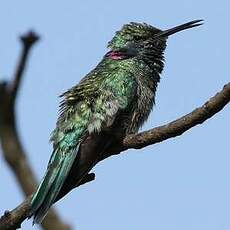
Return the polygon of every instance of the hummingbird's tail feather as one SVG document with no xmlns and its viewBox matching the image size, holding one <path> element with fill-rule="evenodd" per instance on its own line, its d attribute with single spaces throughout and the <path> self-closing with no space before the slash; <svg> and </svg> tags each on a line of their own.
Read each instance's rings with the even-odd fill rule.
<svg viewBox="0 0 230 230">
<path fill-rule="evenodd" d="M 66 179 L 78 152 L 80 143 L 77 147 L 71 150 L 67 153 L 61 153 L 56 150 L 53 154 L 49 163 L 47 171 L 42 181 L 37 190 L 33 195 L 31 205 L 31 209 L 29 215 L 29 219 L 32 215 L 34 218 L 33 223 L 37 223 L 37 224 L 41 223 L 43 219 L 47 213 L 50 207 L 54 202 Z"/>
</svg>

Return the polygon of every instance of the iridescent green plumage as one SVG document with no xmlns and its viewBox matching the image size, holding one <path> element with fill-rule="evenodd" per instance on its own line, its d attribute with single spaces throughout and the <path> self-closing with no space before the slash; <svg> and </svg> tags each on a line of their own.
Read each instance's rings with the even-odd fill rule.
<svg viewBox="0 0 230 230">
<path fill-rule="evenodd" d="M 200 25 L 197 20 L 166 31 L 162 31 L 156 28 L 146 24 L 132 23 L 125 25 L 121 30 L 117 32 L 113 39 L 109 42 L 108 46 L 111 50 L 106 54 L 98 65 L 75 86 L 62 95 L 63 100 L 60 106 L 60 115 L 58 119 L 56 127 L 52 134 L 51 139 L 53 146 L 53 152 L 47 168 L 47 172 L 37 190 L 34 194 L 32 200 L 30 216 L 34 215 L 34 221 L 37 223 L 41 222 L 51 205 L 62 197 L 79 184 L 84 177 L 98 161 L 103 154 L 105 154 L 109 147 L 119 139 L 128 134 L 137 132 L 148 116 L 155 101 L 155 93 L 157 85 L 160 79 L 160 74 L 163 69 L 163 55 L 166 45 L 166 40 L 168 36 L 178 31 Z"/>
</svg>

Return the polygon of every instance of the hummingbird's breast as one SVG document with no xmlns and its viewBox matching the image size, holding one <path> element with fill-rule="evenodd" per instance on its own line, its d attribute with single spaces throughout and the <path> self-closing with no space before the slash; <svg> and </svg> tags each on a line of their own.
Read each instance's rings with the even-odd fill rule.
<svg viewBox="0 0 230 230">
<path fill-rule="evenodd" d="M 137 87 L 136 93 L 136 97 L 135 97 L 133 102 L 132 105 L 131 113 L 129 114 L 127 123 L 126 134 L 136 133 L 139 129 L 144 123 L 147 119 L 152 109 L 155 102 L 155 94 L 158 82 L 159 82 L 160 78 L 159 73 L 153 69 L 149 68 L 149 66 L 144 63 L 139 61 L 135 65 L 134 70 L 133 72 Z"/>
<path fill-rule="evenodd" d="M 152 89 L 147 82 L 143 82 L 141 79 L 137 79 L 137 86 L 138 84 L 137 91 L 137 96 L 132 109 L 132 112 L 129 118 L 129 125 L 126 132 L 127 134 L 136 133 L 139 129 L 144 123 L 147 119 L 153 107 L 154 101 L 155 93 Z"/>
</svg>

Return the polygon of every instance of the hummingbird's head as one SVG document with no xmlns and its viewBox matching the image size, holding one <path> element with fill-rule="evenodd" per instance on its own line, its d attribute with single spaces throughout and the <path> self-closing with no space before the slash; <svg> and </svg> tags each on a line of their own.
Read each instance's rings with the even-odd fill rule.
<svg viewBox="0 0 230 230">
<path fill-rule="evenodd" d="M 136 45 L 144 42 L 154 37 L 157 33 L 161 32 L 161 30 L 154 27 L 145 23 L 141 23 L 131 22 L 131 23 L 123 25 L 123 26 L 120 30 L 116 32 L 114 37 L 112 39 L 108 44 L 108 48 L 112 49 L 113 50 L 117 50 L 134 45 L 136 44 Z"/>
<path fill-rule="evenodd" d="M 169 36 L 180 31 L 201 25 L 202 20 L 195 20 L 190 22 L 177 26 L 167 30 L 161 30 L 145 23 L 138 23 L 132 22 L 123 26 L 121 30 L 117 31 L 115 35 L 108 44 L 108 48 L 111 50 L 104 56 L 114 60 L 122 60 L 135 57 L 138 57 L 148 62 L 154 64 L 158 60 L 163 69 L 163 53 L 166 47 L 166 41 Z"/>
</svg>

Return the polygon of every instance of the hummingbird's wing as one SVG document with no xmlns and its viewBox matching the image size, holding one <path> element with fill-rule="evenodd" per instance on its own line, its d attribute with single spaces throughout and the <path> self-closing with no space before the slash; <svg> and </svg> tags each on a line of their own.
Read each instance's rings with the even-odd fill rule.
<svg viewBox="0 0 230 230">
<path fill-rule="evenodd" d="M 57 126 L 52 135 L 51 141 L 53 142 L 54 149 L 48 165 L 46 173 L 36 192 L 33 195 L 31 209 L 29 216 L 34 216 L 34 223 L 40 223 L 43 219 L 51 205 L 57 200 L 59 192 L 63 191 L 59 197 L 61 197 L 74 187 L 72 184 L 67 186 L 68 183 L 74 180 L 71 176 L 75 175 L 75 186 L 88 173 L 98 160 L 98 155 L 106 146 L 108 141 L 104 135 L 103 130 L 110 128 L 114 121 L 119 115 L 119 111 L 124 111 L 130 104 L 135 96 L 136 90 L 136 84 L 131 75 L 125 72 L 117 72 L 106 77 L 97 85 L 99 86 L 93 94 L 89 94 L 85 98 L 75 93 L 73 104 L 73 94 L 66 96 L 66 100 L 62 106 L 63 110 L 57 122 Z M 77 87 L 81 88 L 81 84 L 87 85 L 84 81 Z M 71 99 L 71 103 L 69 104 L 68 98 Z M 74 172 L 69 175 L 70 171 Z"/>
<path fill-rule="evenodd" d="M 84 177 L 93 167 L 99 160 L 103 154 L 106 154 L 108 149 L 112 143 L 116 141 L 116 139 L 124 135 L 122 128 L 117 123 L 113 123 L 121 118 L 121 113 L 129 115 L 128 114 L 133 101 L 136 97 L 136 92 L 137 88 L 136 81 L 134 80 L 132 75 L 126 72 L 119 72 L 117 71 L 109 76 L 100 84 L 100 88 L 98 88 L 98 95 L 92 108 L 93 112 L 90 118 L 90 121 L 87 128 L 87 134 L 81 144 L 77 155 L 69 174 L 64 183 L 55 201 L 55 202 L 60 199 L 72 189 L 77 186 Z"/>
</svg>

